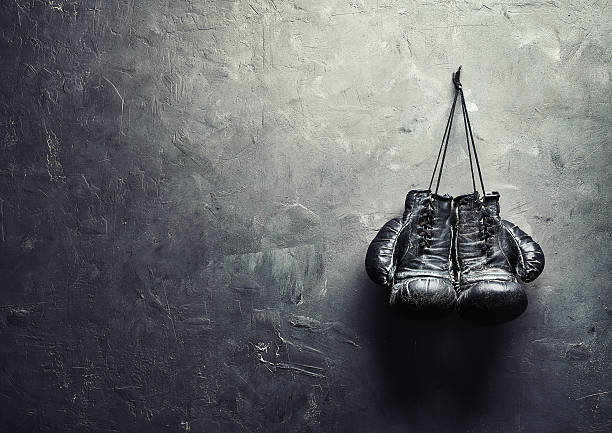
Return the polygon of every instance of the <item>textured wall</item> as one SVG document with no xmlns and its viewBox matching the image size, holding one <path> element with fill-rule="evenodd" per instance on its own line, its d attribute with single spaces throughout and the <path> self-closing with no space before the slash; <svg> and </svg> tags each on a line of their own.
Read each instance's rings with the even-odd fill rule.
<svg viewBox="0 0 612 433">
<path fill-rule="evenodd" d="M 248 1 L 2 0 L 0 11 L 0 176 L 0 430 L 8 432 L 485 432 L 603 432 L 612 429 L 610 194 L 612 8 L 602 1 L 454 2 L 258 0 Z M 368 281 L 362 265 L 367 245 L 383 222 L 401 213 L 407 190 L 426 187 L 452 95 L 450 73 L 462 63 L 463 79 L 488 189 L 501 191 L 502 215 L 532 234 L 548 254 L 546 271 L 528 290 L 530 308 L 517 321 L 495 328 L 472 327 L 454 317 L 434 323 L 413 322 L 388 312 L 386 292 Z M 469 192 L 468 162 L 460 127 L 455 129 L 442 189 L 454 195 Z"/>
</svg>

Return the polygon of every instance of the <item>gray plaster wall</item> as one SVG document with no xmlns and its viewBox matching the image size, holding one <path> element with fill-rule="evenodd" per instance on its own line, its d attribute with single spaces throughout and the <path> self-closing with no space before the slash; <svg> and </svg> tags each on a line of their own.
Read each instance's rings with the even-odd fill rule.
<svg viewBox="0 0 612 433">
<path fill-rule="evenodd" d="M 0 9 L 0 266 L 0 431 L 9 432 L 603 432 L 612 430 L 610 196 L 612 8 L 604 1 L 281 1 L 3 0 Z M 460 65 L 487 188 L 501 192 L 502 215 L 533 235 L 547 254 L 544 275 L 527 287 L 530 307 L 513 323 L 491 328 L 470 326 L 454 316 L 442 321 L 420 322 L 389 312 L 387 292 L 369 281 L 362 265 L 367 245 L 383 222 L 402 213 L 404 195 L 412 188 L 426 188 L 452 97 L 451 72 Z M 461 123 L 453 132 L 440 192 L 455 195 L 471 191 Z"/>
</svg>

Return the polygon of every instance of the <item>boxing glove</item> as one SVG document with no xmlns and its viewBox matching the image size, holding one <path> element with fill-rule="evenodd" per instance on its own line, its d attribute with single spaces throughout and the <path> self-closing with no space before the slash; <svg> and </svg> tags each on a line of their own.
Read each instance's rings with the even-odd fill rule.
<svg viewBox="0 0 612 433">
<path fill-rule="evenodd" d="M 459 287 L 457 309 L 461 317 L 472 322 L 487 324 L 502 323 L 513 319 L 522 314 L 528 304 L 527 296 L 518 279 L 524 282 L 532 282 L 543 272 L 545 261 L 543 251 L 532 238 L 515 225 L 499 217 L 499 192 L 486 193 L 482 198 L 476 193 L 455 197 L 456 220 L 455 224 L 456 232 L 454 249 L 455 265 L 455 277 Z"/>
<path fill-rule="evenodd" d="M 453 310 L 456 302 L 456 295 L 452 281 L 451 247 L 452 241 L 452 226 L 451 217 L 452 197 L 434 194 L 427 190 L 412 190 L 406 196 L 404 213 L 402 217 L 392 219 L 383 226 L 370 244 L 366 255 L 365 266 L 368 275 L 375 283 L 391 288 L 389 304 L 427 315 L 443 315 Z"/>
</svg>

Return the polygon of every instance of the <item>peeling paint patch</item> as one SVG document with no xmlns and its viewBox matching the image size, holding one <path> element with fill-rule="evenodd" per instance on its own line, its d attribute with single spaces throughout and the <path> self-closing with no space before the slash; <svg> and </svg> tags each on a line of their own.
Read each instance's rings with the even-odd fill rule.
<svg viewBox="0 0 612 433">
<path fill-rule="evenodd" d="M 63 167 L 59 159 L 60 147 L 60 143 L 55 133 L 51 130 L 47 130 L 46 144 L 47 148 L 46 160 L 47 164 L 47 170 L 51 182 L 66 182 L 66 177 L 64 174 Z"/>
</svg>

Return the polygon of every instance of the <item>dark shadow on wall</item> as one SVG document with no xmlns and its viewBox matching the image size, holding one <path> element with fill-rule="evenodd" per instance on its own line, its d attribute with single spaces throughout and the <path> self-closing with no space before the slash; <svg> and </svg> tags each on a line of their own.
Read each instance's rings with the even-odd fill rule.
<svg viewBox="0 0 612 433">
<path fill-rule="evenodd" d="M 365 276 L 363 280 L 357 282 L 363 289 L 359 307 L 360 314 L 368 318 L 369 329 L 367 333 L 372 342 L 373 360 L 376 364 L 371 367 L 372 384 L 380 402 L 378 412 L 362 423 L 357 431 L 418 432 L 441 432 L 448 433 L 472 431 L 485 410 L 492 383 L 502 356 L 501 350 L 509 336 L 507 324 L 489 327 L 472 325 L 459 318 L 456 313 L 441 319 L 415 319 L 405 312 L 394 310 L 388 306 L 388 292 L 372 283 Z"/>
</svg>

